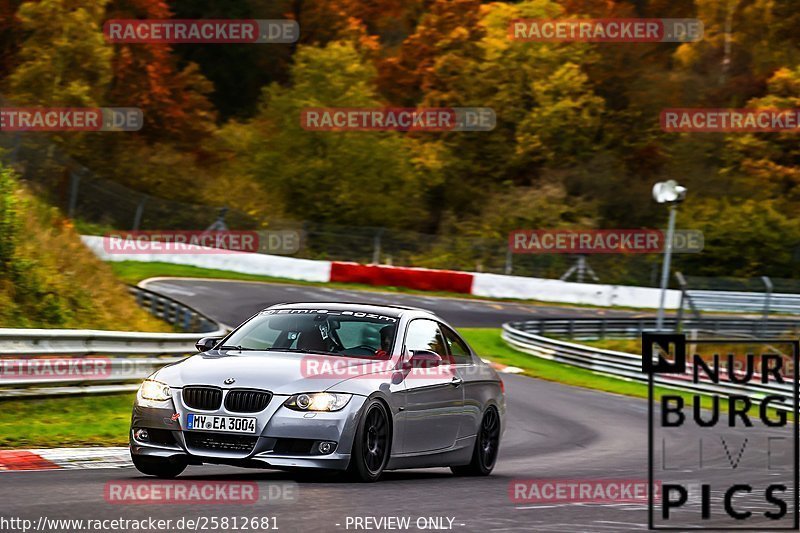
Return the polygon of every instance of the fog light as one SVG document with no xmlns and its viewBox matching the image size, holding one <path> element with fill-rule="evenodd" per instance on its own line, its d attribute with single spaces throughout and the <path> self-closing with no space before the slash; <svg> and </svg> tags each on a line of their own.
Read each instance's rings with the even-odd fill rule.
<svg viewBox="0 0 800 533">
<path fill-rule="evenodd" d="M 329 442 L 320 442 L 318 446 L 318 449 L 321 454 L 329 454 L 333 451 L 335 443 Z"/>
<path fill-rule="evenodd" d="M 147 429 L 137 429 L 135 430 L 134 431 L 134 438 L 139 441 L 144 442 L 150 441 L 149 440 L 149 435 Z"/>
</svg>

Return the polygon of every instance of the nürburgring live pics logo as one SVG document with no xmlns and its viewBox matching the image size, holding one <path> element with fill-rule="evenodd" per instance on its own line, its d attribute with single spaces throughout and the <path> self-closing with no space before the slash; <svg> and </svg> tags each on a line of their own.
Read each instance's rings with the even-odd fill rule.
<svg viewBox="0 0 800 533">
<path fill-rule="evenodd" d="M 735 339 L 688 340 L 681 334 L 644 333 L 642 339 L 642 369 L 648 376 L 649 402 L 648 419 L 649 528 L 660 530 L 796 530 L 800 525 L 798 494 L 798 340 Z M 661 485 L 661 498 L 653 498 L 654 482 Z M 689 394 L 654 387 L 670 384 Z M 691 395 L 691 406 L 685 399 Z"/>
</svg>

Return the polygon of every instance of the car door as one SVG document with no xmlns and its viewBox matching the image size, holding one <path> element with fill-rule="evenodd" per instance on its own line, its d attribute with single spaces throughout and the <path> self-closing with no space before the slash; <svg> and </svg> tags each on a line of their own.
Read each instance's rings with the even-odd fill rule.
<svg viewBox="0 0 800 533">
<path fill-rule="evenodd" d="M 442 323 L 440 327 L 446 342 L 449 356 L 457 375 L 463 382 L 461 386 L 464 397 L 464 408 L 460 414 L 461 424 L 460 422 L 459 439 L 470 438 L 476 435 L 482 418 L 483 407 L 486 402 L 489 384 L 484 381 L 478 367 L 476 365 L 476 357 L 465 341 L 452 329 Z"/>
<path fill-rule="evenodd" d="M 464 404 L 463 388 L 454 366 L 450 364 L 445 341 L 437 322 L 429 319 L 413 319 L 407 326 L 404 345 L 406 361 L 410 359 L 413 350 L 428 350 L 439 354 L 443 360 L 440 366 L 433 368 L 408 368 L 404 370 L 405 398 L 402 453 L 417 453 L 445 449 L 454 446 L 459 434 L 460 420 Z"/>
</svg>

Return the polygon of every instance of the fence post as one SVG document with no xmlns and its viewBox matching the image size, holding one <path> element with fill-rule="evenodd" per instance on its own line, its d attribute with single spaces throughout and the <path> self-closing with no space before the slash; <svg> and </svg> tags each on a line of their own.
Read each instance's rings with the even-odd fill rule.
<svg viewBox="0 0 800 533">
<path fill-rule="evenodd" d="M 681 330 L 682 325 L 685 301 L 687 297 L 686 290 L 687 292 L 687 284 L 685 279 L 681 272 L 675 271 L 675 276 L 679 284 L 680 289 L 681 293 L 679 306 L 676 318 L 676 326 L 675 331 L 678 332 Z"/>
<path fill-rule="evenodd" d="M 80 180 L 80 174 L 75 171 L 70 171 L 70 197 L 68 207 L 68 218 L 73 219 L 75 214 L 78 193 Z"/>
<path fill-rule="evenodd" d="M 376 231 L 373 238 L 373 249 L 372 264 L 376 265 L 380 264 L 381 252 L 382 236 L 384 229 L 382 228 Z"/>
<path fill-rule="evenodd" d="M 762 276 L 762 282 L 764 283 L 766 290 L 765 295 L 765 299 L 763 313 L 763 330 L 765 334 L 767 330 L 770 309 L 771 299 L 774 286 L 768 276 Z"/>
<path fill-rule="evenodd" d="M 143 195 L 137 207 L 135 214 L 132 231 L 139 231 L 141 223 L 146 202 L 148 198 L 146 195 Z"/>
<path fill-rule="evenodd" d="M 508 246 L 506 253 L 504 273 L 507 275 L 511 275 L 513 270 L 513 255 L 510 246 Z"/>
<path fill-rule="evenodd" d="M 10 155 L 10 160 L 12 165 L 18 164 L 19 160 L 19 155 L 21 148 L 21 132 L 16 132 L 14 136 L 14 143 L 13 148 Z"/>
</svg>

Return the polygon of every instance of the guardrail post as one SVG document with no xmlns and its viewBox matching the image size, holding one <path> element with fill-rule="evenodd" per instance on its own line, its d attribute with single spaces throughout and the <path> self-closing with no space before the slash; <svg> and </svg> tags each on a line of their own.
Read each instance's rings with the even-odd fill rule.
<svg viewBox="0 0 800 533">
<path fill-rule="evenodd" d="M 568 322 L 568 334 L 570 339 L 574 339 L 574 320 L 570 319 Z"/>
<path fill-rule="evenodd" d="M 601 318 L 601 323 L 600 340 L 605 339 L 607 323 L 605 318 Z"/>
</svg>

